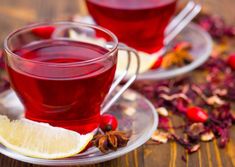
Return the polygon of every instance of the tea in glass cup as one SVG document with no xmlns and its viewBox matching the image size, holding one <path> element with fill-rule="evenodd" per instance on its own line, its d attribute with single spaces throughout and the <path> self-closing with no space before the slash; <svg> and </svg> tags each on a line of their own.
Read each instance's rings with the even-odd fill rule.
<svg viewBox="0 0 235 167">
<path fill-rule="evenodd" d="M 164 31 L 175 11 L 177 0 L 86 0 L 87 7 L 89 12 L 97 24 L 106 28 L 112 31 L 118 38 L 122 42 L 138 50 L 143 51 L 149 53 L 153 53 L 159 51 L 164 45 Z"/>
<path fill-rule="evenodd" d="M 54 126 L 57 126 L 76 131 L 83 134 L 93 131 L 99 126 L 101 106 L 112 84 L 116 68 L 118 45 L 117 38 L 109 31 L 101 27 L 71 22 L 56 22 L 52 23 L 45 23 L 26 26 L 10 34 L 6 39 L 4 43 L 4 47 L 6 64 L 6 68 L 10 81 L 12 87 L 23 104 L 25 108 L 25 117 L 31 120 L 48 123 Z M 46 27 L 53 27 L 53 32 L 46 37 L 38 35 L 37 31 Z M 74 40 L 68 35 L 71 30 L 75 31 L 81 35 L 81 39 Z M 106 37 L 102 45 L 95 43 L 97 38 L 96 33 L 101 34 Z M 84 40 L 85 35 L 88 40 Z"/>
</svg>

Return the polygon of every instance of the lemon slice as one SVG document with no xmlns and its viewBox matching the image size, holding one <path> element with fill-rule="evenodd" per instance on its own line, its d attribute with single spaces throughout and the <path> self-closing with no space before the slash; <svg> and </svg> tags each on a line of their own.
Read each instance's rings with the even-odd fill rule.
<svg viewBox="0 0 235 167">
<path fill-rule="evenodd" d="M 147 53 L 139 51 L 138 53 L 139 55 L 140 60 L 139 73 L 143 73 L 151 69 L 151 68 L 155 63 L 157 60 L 159 56 L 154 54 L 151 55 Z M 119 75 L 125 70 L 128 63 L 128 55 L 126 51 L 122 51 L 122 50 L 118 52 L 118 57 L 117 68 L 116 72 L 118 76 Z M 137 60 L 134 54 L 132 52 L 131 54 L 131 60 L 129 70 L 127 75 L 129 76 L 134 75 L 137 67 Z"/>
<path fill-rule="evenodd" d="M 11 121 L 5 116 L 0 115 L 0 143 L 10 149 L 27 156 L 31 157 L 47 159 L 53 159 L 69 157 L 78 153 L 85 149 L 85 148 L 89 142 L 93 137 L 93 132 L 85 135 L 81 135 L 73 131 L 64 129 L 63 128 L 53 127 L 48 124 L 35 122 L 25 119 Z"/>
</svg>

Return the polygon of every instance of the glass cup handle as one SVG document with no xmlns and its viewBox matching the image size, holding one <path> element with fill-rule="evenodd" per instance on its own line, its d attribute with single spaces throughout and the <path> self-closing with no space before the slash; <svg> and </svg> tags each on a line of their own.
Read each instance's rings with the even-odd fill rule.
<svg viewBox="0 0 235 167">
<path fill-rule="evenodd" d="M 168 45 L 176 36 L 187 24 L 191 22 L 196 15 L 200 12 L 202 7 L 201 8 L 201 3 L 195 0 L 190 0 L 179 14 L 170 22 L 166 28 L 165 33 L 164 45 Z"/>
<path fill-rule="evenodd" d="M 120 97 L 130 86 L 136 79 L 138 75 L 139 72 L 140 60 L 138 53 L 135 49 L 131 48 L 126 45 L 122 43 L 119 43 L 118 47 L 118 51 L 119 50 L 127 51 L 128 55 L 128 62 L 126 66 L 126 69 L 116 78 L 111 87 L 109 92 L 104 101 L 104 102 L 101 107 L 101 114 L 102 114 L 108 111 L 110 108 Z M 130 64 L 132 60 L 131 53 L 133 53 L 135 57 L 137 64 L 137 68 L 136 66 L 135 72 L 125 83 L 123 86 L 118 87 L 118 89 L 116 93 L 114 93 L 115 91 L 115 89 L 124 78 L 125 80 L 125 77 L 128 73 L 129 67 L 130 69 Z"/>
</svg>

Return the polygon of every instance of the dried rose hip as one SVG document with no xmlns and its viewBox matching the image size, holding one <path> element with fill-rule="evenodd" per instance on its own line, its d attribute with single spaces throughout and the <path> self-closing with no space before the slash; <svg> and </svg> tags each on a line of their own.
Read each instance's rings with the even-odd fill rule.
<svg viewBox="0 0 235 167">
<path fill-rule="evenodd" d="M 51 26 L 42 26 L 40 27 L 39 27 L 32 29 L 32 33 L 38 36 L 39 37 L 46 39 L 50 38 L 55 29 L 55 27 Z"/>
<path fill-rule="evenodd" d="M 196 122 L 206 122 L 208 119 L 208 115 L 202 108 L 198 107 L 191 107 L 187 109 L 187 113 L 185 114 L 187 114 L 187 118 L 191 121 Z"/>
<path fill-rule="evenodd" d="M 227 60 L 228 65 L 234 70 L 235 70 L 235 54 L 231 54 L 231 56 L 230 54 Z"/>
<path fill-rule="evenodd" d="M 116 129 L 118 125 L 118 121 L 117 121 L 116 117 L 110 114 L 105 114 L 101 116 L 101 120 L 100 127 L 102 130 L 102 131 L 106 132 L 109 131 L 114 130 Z"/>
</svg>

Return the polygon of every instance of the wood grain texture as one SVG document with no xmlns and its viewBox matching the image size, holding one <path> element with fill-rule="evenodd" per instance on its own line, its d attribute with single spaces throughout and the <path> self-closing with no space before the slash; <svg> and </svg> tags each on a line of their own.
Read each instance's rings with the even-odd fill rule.
<svg viewBox="0 0 235 167">
<path fill-rule="evenodd" d="M 235 167 L 235 126 L 231 130 L 231 140 L 225 149 L 218 149 L 216 141 L 201 144 L 201 148 L 199 152 L 191 155 L 187 155 L 182 147 L 174 143 L 170 143 L 162 145 L 158 145 L 148 142 L 143 146 L 119 158 L 106 162 L 87 166 L 90 167 Z M 79 13 L 79 12 L 84 15 L 87 13 L 84 4 L 82 0 L 16 0 L 0 0 L 0 26 L 1 30 L 0 37 L 0 42 L 2 43 L 5 36 L 11 31 L 30 22 L 33 22 L 45 20 L 63 20 L 74 14 Z M 213 0 L 204 0 L 204 10 L 221 15 L 230 23 L 235 25 L 235 0 L 225 0 L 221 1 Z M 11 159 L 3 155 L 0 155 L 0 167 L 41 167 L 43 166 L 34 165 L 21 162 Z M 181 118 L 174 116 L 171 123 L 175 125 L 180 124 Z M 182 161 L 182 155 L 186 158 L 187 162 Z M 199 76 L 193 73 L 192 75 Z"/>
</svg>

